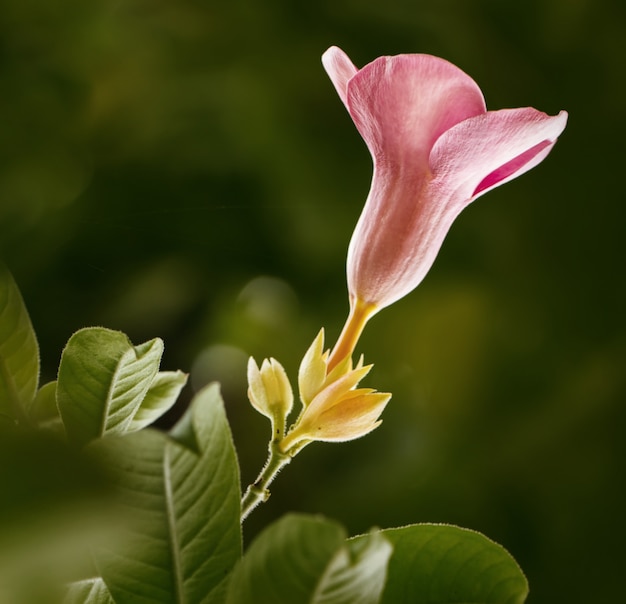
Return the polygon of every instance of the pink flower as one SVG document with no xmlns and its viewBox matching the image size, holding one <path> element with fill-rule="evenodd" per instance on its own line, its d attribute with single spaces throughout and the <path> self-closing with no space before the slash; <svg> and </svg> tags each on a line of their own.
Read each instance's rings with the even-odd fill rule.
<svg viewBox="0 0 626 604">
<path fill-rule="evenodd" d="M 350 243 L 347 262 L 347 275 L 351 314 L 330 359 L 330 368 L 352 353 L 363 326 L 374 313 L 405 296 L 421 282 L 432 265 L 450 227 L 457 216 L 472 201 L 489 190 L 514 178 L 540 163 L 548 154 L 566 125 L 567 113 L 549 116 L 532 108 L 487 111 L 481 89 L 467 74 L 443 59 L 423 54 L 402 55 L 378 58 L 359 71 L 341 49 L 332 46 L 322 57 L 323 65 L 372 155 L 374 168 L 370 192 Z"/>
</svg>

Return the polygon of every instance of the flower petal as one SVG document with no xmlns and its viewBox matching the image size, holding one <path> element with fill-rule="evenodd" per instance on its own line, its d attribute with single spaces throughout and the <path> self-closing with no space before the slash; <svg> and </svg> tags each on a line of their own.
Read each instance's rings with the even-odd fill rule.
<svg viewBox="0 0 626 604">
<path fill-rule="evenodd" d="M 375 171 L 370 193 L 349 245 L 347 261 L 347 273 L 348 287 L 353 304 L 359 300 L 379 310 L 402 298 L 419 284 L 430 268 L 454 219 L 458 213 L 445 195 L 433 194 L 430 177 L 415 181 L 409 175 L 393 176 L 388 172 Z"/>
<path fill-rule="evenodd" d="M 347 107 L 347 88 L 348 82 L 358 71 L 345 52 L 334 45 L 326 51 L 322 56 L 322 63 L 338 94 L 345 106 Z"/>
<path fill-rule="evenodd" d="M 293 404 L 293 391 L 285 370 L 281 364 L 275 358 L 270 358 L 270 363 L 271 373 L 273 380 L 273 387 L 275 387 L 273 404 L 286 416 L 291 411 Z"/>
<path fill-rule="evenodd" d="M 430 155 L 430 166 L 434 177 L 433 186 L 448 191 L 457 202 L 464 205 L 489 190 L 514 178 L 535 166 L 546 157 L 566 125 L 567 113 L 563 111 L 556 116 L 551 116 L 532 108 L 522 108 L 487 112 L 459 123 L 441 135 L 434 145 Z"/>
<path fill-rule="evenodd" d="M 337 404 L 324 411 L 317 419 L 317 425 L 311 426 L 311 436 L 316 440 L 331 442 L 343 442 L 355 439 L 365 435 L 380 425 L 381 421 L 377 421 L 391 397 L 391 394 L 374 392 L 368 389 L 363 389 L 345 397 Z"/>
<path fill-rule="evenodd" d="M 265 386 L 258 366 L 253 357 L 250 357 L 248 361 L 247 370 L 247 375 L 249 387 L 248 390 L 248 396 L 251 403 L 259 412 L 268 417 L 270 417 L 269 408 Z"/>
<path fill-rule="evenodd" d="M 323 351 L 324 343 L 324 331 L 322 328 L 307 351 L 300 365 L 298 377 L 299 390 L 302 403 L 306 406 L 310 403 L 323 387 L 326 376 L 326 356 Z"/>
<path fill-rule="evenodd" d="M 401 159 L 410 163 L 404 167 L 414 170 L 425 167 L 432 146 L 441 134 L 459 122 L 485 112 L 485 102 L 479 87 L 471 78 L 460 69 L 444 59 L 424 54 L 412 54 L 379 58 L 364 67 L 347 83 L 347 103 L 351 116 L 376 161 L 395 162 Z"/>
<path fill-rule="evenodd" d="M 359 382 L 369 373 L 373 365 L 369 365 L 353 370 L 333 381 L 317 394 L 303 413 L 302 420 L 309 416 L 313 416 L 320 413 L 322 409 L 332 405 L 341 398 L 356 387 Z"/>
</svg>

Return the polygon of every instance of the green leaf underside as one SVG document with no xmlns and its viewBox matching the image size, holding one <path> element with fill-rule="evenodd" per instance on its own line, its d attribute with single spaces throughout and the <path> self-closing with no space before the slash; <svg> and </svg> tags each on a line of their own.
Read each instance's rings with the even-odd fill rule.
<svg viewBox="0 0 626 604">
<path fill-rule="evenodd" d="M 26 308 L 18 288 L 9 271 L 0 263 L 0 414 L 18 420 L 26 416 L 37 391 L 39 375 L 39 352 L 37 340 Z"/>
<path fill-rule="evenodd" d="M 105 583 L 99 578 L 76 582 L 70 585 L 62 604 L 116 604 L 106 587 Z"/>
<path fill-rule="evenodd" d="M 59 369 L 57 389 L 57 401 L 60 413 L 70 441 L 80 445 L 107 434 L 123 433 L 129 429 L 133 418 L 157 374 L 163 349 L 163 342 L 158 338 L 134 347 L 125 334 L 103 328 L 84 328 L 72 336 L 63 352 Z"/>
<path fill-rule="evenodd" d="M 385 570 L 391 547 L 388 542 L 378 534 L 366 536 L 367 544 L 346 543 L 344 529 L 339 525 L 323 518 L 290 514 L 270 526 L 253 542 L 245 556 L 234 572 L 226 604 L 376 604 L 384 583 Z"/>
<path fill-rule="evenodd" d="M 185 385 L 187 381 L 187 374 L 180 371 L 173 372 L 159 372 L 155 377 L 139 407 L 133 417 L 127 431 L 136 431 L 148 426 L 154 422 L 171 408 L 176 401 L 182 389 Z"/>
<path fill-rule="evenodd" d="M 448 525 L 419 524 L 402 528 L 384 530 L 383 535 L 393 544 L 393 552 L 389 564 L 387 582 L 381 602 L 385 604 L 519 604 L 524 602 L 528 593 L 528 585 L 525 577 L 516 562 L 504 548 L 477 532 Z"/>
<path fill-rule="evenodd" d="M 193 425 L 200 450 L 198 455 L 162 433 L 150 429 L 96 442 L 89 449 L 110 468 L 119 493 L 120 512 L 128 522 L 118 550 L 99 550 L 96 554 L 96 562 L 101 575 L 117 604 L 168 603 L 205 604 L 216 601 L 213 597 L 241 554 L 240 503 L 239 473 L 233 445 L 218 387 L 213 385 L 198 393 L 192 404 Z"/>
<path fill-rule="evenodd" d="M 391 544 L 379 531 L 371 534 L 363 536 L 359 542 L 349 541 L 335 556 L 319 585 L 318 591 L 312 601 L 321 604 L 378 604 L 385 584 L 388 562 L 393 549 Z"/>
</svg>

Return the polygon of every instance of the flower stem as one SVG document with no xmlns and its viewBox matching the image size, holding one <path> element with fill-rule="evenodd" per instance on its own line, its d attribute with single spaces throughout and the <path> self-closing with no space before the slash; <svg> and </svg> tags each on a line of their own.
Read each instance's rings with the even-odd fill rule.
<svg viewBox="0 0 626 604">
<path fill-rule="evenodd" d="M 279 445 L 280 439 L 275 439 L 270 442 L 268 458 L 263 468 L 256 481 L 249 485 L 242 499 L 241 506 L 241 522 L 243 522 L 255 507 L 269 498 L 270 492 L 268 488 L 281 469 L 291 461 L 293 455 L 283 453 L 280 449 Z"/>
<path fill-rule="evenodd" d="M 363 330 L 368 320 L 377 311 L 374 305 L 356 299 L 351 306 L 350 312 L 343 329 L 330 355 L 327 367 L 327 373 L 329 373 L 341 362 L 349 356 L 351 356 Z"/>
</svg>

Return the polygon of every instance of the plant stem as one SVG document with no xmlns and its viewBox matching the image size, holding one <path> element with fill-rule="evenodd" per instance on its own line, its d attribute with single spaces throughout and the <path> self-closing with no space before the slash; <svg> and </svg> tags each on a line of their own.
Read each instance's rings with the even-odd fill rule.
<svg viewBox="0 0 626 604">
<path fill-rule="evenodd" d="M 261 503 L 267 501 L 270 495 L 268 488 L 281 469 L 291 461 L 293 455 L 288 453 L 284 453 L 280 450 L 279 443 L 280 439 L 273 439 L 269 445 L 269 453 L 268 458 L 262 470 L 257 479 L 254 483 L 249 485 L 242 499 L 241 506 L 241 522 L 243 522 L 254 508 Z"/>
<path fill-rule="evenodd" d="M 367 322 L 376 311 L 376 306 L 357 299 L 351 305 L 350 312 L 343 329 L 330 355 L 327 366 L 327 375 L 342 361 L 347 357 L 351 356 L 363 330 Z"/>
</svg>

